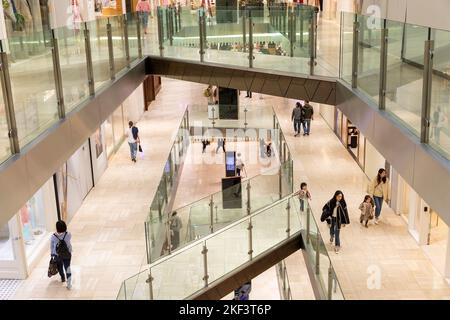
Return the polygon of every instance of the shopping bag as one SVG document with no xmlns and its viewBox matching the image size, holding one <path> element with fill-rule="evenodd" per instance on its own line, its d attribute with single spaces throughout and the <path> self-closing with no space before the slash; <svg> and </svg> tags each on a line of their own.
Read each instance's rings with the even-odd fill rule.
<svg viewBox="0 0 450 320">
<path fill-rule="evenodd" d="M 138 155 L 140 159 L 144 159 L 144 153 L 142 148 L 140 144 L 139 143 L 138 152 L 139 150 Z"/>
<path fill-rule="evenodd" d="M 50 259 L 48 270 L 48 276 L 49 278 L 57 274 L 58 272 L 57 264 L 55 256 Z"/>
</svg>

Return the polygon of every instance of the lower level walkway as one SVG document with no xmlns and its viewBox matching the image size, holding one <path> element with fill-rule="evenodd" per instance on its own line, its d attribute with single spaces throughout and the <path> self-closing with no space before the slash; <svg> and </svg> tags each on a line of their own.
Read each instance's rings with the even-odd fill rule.
<svg viewBox="0 0 450 320">
<path fill-rule="evenodd" d="M 38 265 L 16 293 L 14 299 L 115 299 L 123 280 L 139 272 L 146 256 L 145 243 L 144 222 L 148 214 L 152 198 L 156 190 L 174 138 L 188 101 L 198 101 L 202 95 L 204 86 L 190 83 L 183 83 L 169 79 L 163 79 L 162 88 L 156 100 L 151 104 L 150 109 L 137 124 L 140 130 L 142 144 L 146 157 L 134 164 L 130 161 L 128 144 L 124 143 L 109 162 L 109 166 L 100 181 L 90 193 L 68 227 L 73 239 L 73 257 L 72 262 L 73 284 L 72 290 L 68 291 L 61 283 L 58 276 L 48 279 L 47 274 L 49 255 L 42 258 Z"/>
</svg>

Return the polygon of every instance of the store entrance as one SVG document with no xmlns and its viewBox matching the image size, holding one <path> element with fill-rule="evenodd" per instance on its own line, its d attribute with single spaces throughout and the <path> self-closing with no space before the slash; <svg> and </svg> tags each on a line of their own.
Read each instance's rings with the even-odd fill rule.
<svg viewBox="0 0 450 320">
<path fill-rule="evenodd" d="M 22 233 L 20 229 L 19 215 L 15 215 L 9 222 L 0 227 L 0 279 L 26 279 L 26 267 L 24 263 L 25 259 L 25 252 L 22 239 Z"/>
</svg>

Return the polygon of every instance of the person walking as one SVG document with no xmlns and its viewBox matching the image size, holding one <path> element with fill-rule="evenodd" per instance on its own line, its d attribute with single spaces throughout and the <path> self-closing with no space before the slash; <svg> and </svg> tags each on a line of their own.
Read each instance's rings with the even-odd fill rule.
<svg viewBox="0 0 450 320">
<path fill-rule="evenodd" d="M 71 290 L 72 286 L 72 275 L 70 265 L 71 264 L 72 250 L 71 239 L 72 237 L 70 232 L 67 232 L 67 224 L 61 220 L 56 222 L 56 233 L 52 234 L 50 241 L 50 245 L 51 257 L 56 260 L 58 271 L 60 275 L 61 279 L 63 283 L 67 281 L 67 289 Z"/>
<path fill-rule="evenodd" d="M 338 190 L 335 193 L 332 199 L 327 202 L 324 206 L 322 210 L 322 214 L 321 219 L 322 222 L 330 218 L 331 218 L 330 235 L 330 243 L 331 245 L 335 239 L 335 253 L 338 254 L 340 250 L 341 246 L 340 237 L 340 233 L 341 227 L 345 227 L 346 225 L 350 224 L 350 221 L 344 196 L 343 192 Z"/>
<path fill-rule="evenodd" d="M 363 202 L 360 204 L 359 209 L 361 211 L 360 222 L 362 225 L 364 222 L 365 227 L 368 228 L 368 221 L 374 218 L 374 202 L 371 196 L 370 195 L 366 195 Z"/>
<path fill-rule="evenodd" d="M 368 190 L 374 201 L 375 205 L 375 224 L 378 224 L 381 218 L 381 212 L 384 199 L 389 203 L 389 188 L 387 174 L 385 169 L 381 168 L 378 172 L 377 176 L 373 179 L 369 185 Z"/>
<path fill-rule="evenodd" d="M 298 196 L 300 204 L 300 209 L 303 213 L 306 207 L 305 204 L 306 203 L 311 200 L 311 195 L 307 187 L 307 183 L 303 182 L 302 182 L 300 186 L 300 190 L 295 193 L 294 196 Z"/>
<path fill-rule="evenodd" d="M 301 133 L 302 113 L 302 106 L 300 102 L 297 102 L 295 107 L 292 112 L 291 119 L 293 121 L 294 127 L 295 137 L 296 137 Z"/>
<path fill-rule="evenodd" d="M 148 34 L 148 22 L 149 14 L 151 10 L 149 1 L 147 0 L 139 0 L 136 6 L 136 11 L 138 12 L 140 20 L 144 29 L 144 34 Z"/>
<path fill-rule="evenodd" d="M 128 142 L 130 149 L 130 153 L 131 159 L 133 162 L 137 162 L 136 157 L 138 148 L 138 144 L 140 143 L 139 135 L 139 131 L 132 121 L 129 121 L 129 128 L 127 134 Z"/>
<path fill-rule="evenodd" d="M 225 149 L 225 139 L 219 138 L 217 143 L 216 154 L 217 154 L 220 148 L 222 148 L 224 153 L 226 152 Z"/>
<path fill-rule="evenodd" d="M 206 147 L 211 143 L 206 139 L 202 139 L 202 153 L 205 153 L 206 149 Z"/>
<path fill-rule="evenodd" d="M 310 105 L 308 99 L 307 101 L 306 99 L 305 104 L 302 109 L 302 122 L 304 134 L 304 136 L 308 135 L 309 137 L 311 125 L 311 121 L 315 119 L 313 119 L 314 114 L 314 110 L 312 106 Z"/>
<path fill-rule="evenodd" d="M 237 176 L 241 176 L 241 172 L 244 168 L 244 164 L 241 157 L 241 153 L 239 153 L 237 154 L 236 163 L 236 170 Z"/>
<path fill-rule="evenodd" d="M 207 99 L 208 105 L 213 105 L 215 104 L 214 97 L 214 92 L 212 86 L 213 85 L 209 85 L 205 91 L 204 90 L 204 95 Z"/>
<path fill-rule="evenodd" d="M 246 98 L 252 98 L 252 92 L 248 90 L 247 89 L 247 93 Z"/>
<path fill-rule="evenodd" d="M 179 246 L 180 242 L 180 230 L 182 227 L 182 222 L 176 211 L 175 210 L 172 214 L 170 222 L 171 238 L 171 240 L 172 250 L 177 248 Z"/>
</svg>

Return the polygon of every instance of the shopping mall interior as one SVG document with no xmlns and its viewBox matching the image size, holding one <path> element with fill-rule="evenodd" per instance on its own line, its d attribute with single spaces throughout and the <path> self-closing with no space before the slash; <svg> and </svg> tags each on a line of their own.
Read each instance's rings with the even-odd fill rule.
<svg viewBox="0 0 450 320">
<path fill-rule="evenodd" d="M 0 16 L 0 300 L 444 300 L 450 299 L 450 56 L 450 25 L 443 13 L 450 3 L 426 4 L 419 0 L 287 0 L 180 0 L 4 0 Z M 65 260 L 52 243 L 60 220 L 68 225 L 71 258 Z M 366 225 L 361 219 L 363 203 L 368 197 L 371 213 Z M 71 265 L 64 283 L 60 275 L 67 261 Z M 336 204 L 336 210 L 325 209 L 329 203 Z M 335 202 L 338 192 L 346 199 Z M 386 179 L 380 179 L 379 172 L 386 172 Z"/>
</svg>

